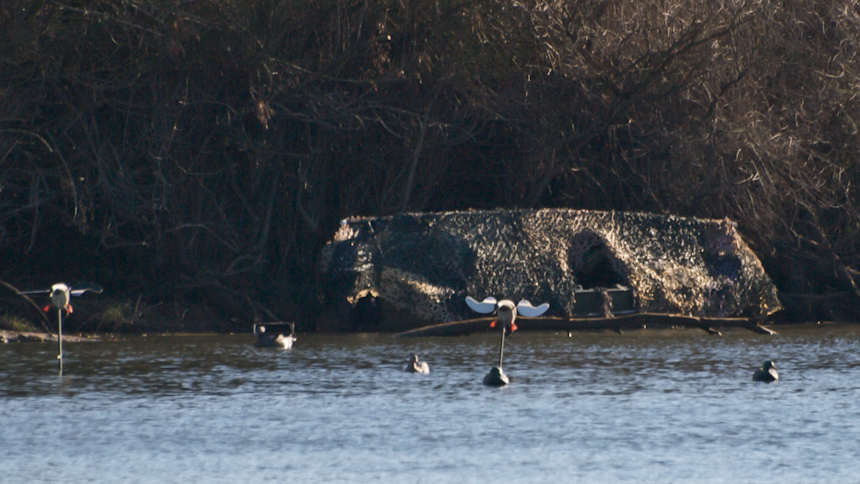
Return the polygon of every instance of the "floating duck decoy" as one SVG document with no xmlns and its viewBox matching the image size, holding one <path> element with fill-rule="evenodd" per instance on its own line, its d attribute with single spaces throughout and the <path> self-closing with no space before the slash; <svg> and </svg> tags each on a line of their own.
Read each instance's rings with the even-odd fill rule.
<svg viewBox="0 0 860 484">
<path fill-rule="evenodd" d="M 294 342 L 298 339 L 295 335 L 295 323 L 290 322 L 288 323 L 276 322 L 274 323 L 254 324 L 253 331 L 256 337 L 255 346 L 260 347 L 281 347 L 285 349 L 291 349 Z M 287 326 L 291 331 L 287 334 L 280 330 Z M 271 328 L 271 332 L 266 330 Z"/>
<path fill-rule="evenodd" d="M 755 371 L 753 377 L 753 381 L 768 382 L 773 382 L 779 380 L 778 369 L 776 365 L 770 360 L 764 362 L 760 368 Z"/>
<path fill-rule="evenodd" d="M 74 311 L 69 301 L 71 296 L 79 296 L 88 291 L 99 293 L 103 291 L 101 286 L 94 283 L 85 282 L 76 284 L 72 287 L 64 283 L 59 283 L 52 285 L 49 289 L 18 292 L 19 295 L 38 294 L 50 294 L 50 299 L 53 306 L 58 309 L 58 336 L 59 354 L 57 358 L 59 362 L 59 373 L 62 374 L 63 368 L 62 327 L 63 311 L 70 314 Z M 43 311 L 47 312 L 50 310 L 50 306 L 45 306 Z"/>
<path fill-rule="evenodd" d="M 430 372 L 428 363 L 426 362 L 419 361 L 419 356 L 416 354 L 411 357 L 407 366 L 405 369 L 406 372 L 415 373 L 428 373 Z"/>
<path fill-rule="evenodd" d="M 483 385 L 501 387 L 510 384 L 510 378 L 504 374 L 502 367 L 505 335 L 509 327 L 511 333 L 518 329 L 515 322 L 518 313 L 524 317 L 537 317 L 545 313 L 549 308 L 548 302 L 536 307 L 526 300 L 522 300 L 516 305 L 510 300 L 505 299 L 497 302 L 495 298 L 489 297 L 479 302 L 467 295 L 466 303 L 474 311 L 482 314 L 497 313 L 498 319 L 492 322 L 490 326 L 494 328 L 498 323 L 501 328 L 501 337 L 499 353 L 499 364 L 490 371 L 483 379 Z"/>
<path fill-rule="evenodd" d="M 295 335 L 291 334 L 289 335 L 278 335 L 275 340 L 275 341 L 285 349 L 291 349 L 294 343 L 297 339 Z"/>
<path fill-rule="evenodd" d="M 503 371 L 501 367 L 496 366 L 492 368 L 488 374 L 484 376 L 483 383 L 485 386 L 498 387 L 502 387 L 507 386 L 510 382 L 510 378 Z"/>
</svg>

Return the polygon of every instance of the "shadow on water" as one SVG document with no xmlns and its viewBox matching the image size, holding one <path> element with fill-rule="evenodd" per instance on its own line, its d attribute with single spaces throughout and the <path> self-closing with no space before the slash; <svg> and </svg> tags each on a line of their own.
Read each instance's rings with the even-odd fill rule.
<svg viewBox="0 0 860 484">
<path fill-rule="evenodd" d="M 716 338 L 695 330 L 651 330 L 629 333 L 515 333 L 506 343 L 505 371 L 515 379 L 510 388 L 485 388 L 480 381 L 497 359 L 498 341 L 494 333 L 455 338 L 402 339 L 378 334 L 300 335 L 293 349 L 254 348 L 252 336 L 155 336 L 68 345 L 64 376 L 56 375 L 55 347 L 47 344 L 11 344 L 0 347 L 4 370 L 0 376 L 0 407 L 6 417 L 0 444 L 10 450 L 4 459 L 10 482 L 265 482 L 289 478 L 303 482 L 546 482 L 558 480 L 585 482 L 800 482 L 857 479 L 852 465 L 860 423 L 855 375 L 860 364 L 860 329 L 856 326 L 788 326 L 773 338 L 738 330 Z M 780 366 L 781 381 L 775 384 L 752 383 L 752 371 L 768 358 Z M 404 373 L 408 357 L 415 353 L 430 364 L 431 374 Z"/>
</svg>

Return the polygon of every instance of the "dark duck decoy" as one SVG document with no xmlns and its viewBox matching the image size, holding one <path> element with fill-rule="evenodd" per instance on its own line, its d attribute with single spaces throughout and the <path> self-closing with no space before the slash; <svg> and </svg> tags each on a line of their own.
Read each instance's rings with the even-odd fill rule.
<svg viewBox="0 0 860 484">
<path fill-rule="evenodd" d="M 415 373 L 428 373 L 430 372 L 428 363 L 419 361 L 419 356 L 416 354 L 411 357 L 407 366 L 405 369 L 406 372 Z"/>
<path fill-rule="evenodd" d="M 490 296 L 480 303 L 467 295 L 466 303 L 474 311 L 483 314 L 488 314 L 496 311 L 498 318 L 489 325 L 494 328 L 498 322 L 501 329 L 501 337 L 499 353 L 499 364 L 490 371 L 483 379 L 483 385 L 497 387 L 503 387 L 509 384 L 511 380 L 503 371 L 502 366 L 505 335 L 509 327 L 511 333 L 518 329 L 515 322 L 518 311 L 523 317 L 538 317 L 548 310 L 549 304 L 545 303 L 535 308 L 528 300 L 523 300 L 515 306 L 512 301 L 506 299 L 498 302 Z"/>
<path fill-rule="evenodd" d="M 755 371 L 753 377 L 753 381 L 766 382 L 774 382 L 779 380 L 778 369 L 776 365 L 771 361 L 769 360 L 764 362 L 760 368 Z"/>
<path fill-rule="evenodd" d="M 511 379 L 504 373 L 501 367 L 496 366 L 492 368 L 488 374 L 484 378 L 482 383 L 486 386 L 495 387 L 502 387 L 506 386 L 510 383 Z"/>
</svg>

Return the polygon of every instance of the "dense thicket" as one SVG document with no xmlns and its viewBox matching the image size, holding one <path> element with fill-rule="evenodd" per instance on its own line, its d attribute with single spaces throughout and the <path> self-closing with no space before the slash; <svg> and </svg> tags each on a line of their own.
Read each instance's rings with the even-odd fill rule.
<svg viewBox="0 0 860 484">
<path fill-rule="evenodd" d="M 0 240 L 4 280 L 29 284 L 57 277 L 93 278 L 131 297 L 141 293 L 153 303 L 168 297 L 198 297 L 230 316 L 268 307 L 283 318 L 314 310 L 316 258 L 340 219 L 351 215 L 498 207 L 562 207 L 642 211 L 735 219 L 784 293 L 799 317 L 860 317 L 860 205 L 858 201 L 860 122 L 860 13 L 857 1 L 768 0 L 521 0 L 5 0 L 0 7 Z"/>
</svg>

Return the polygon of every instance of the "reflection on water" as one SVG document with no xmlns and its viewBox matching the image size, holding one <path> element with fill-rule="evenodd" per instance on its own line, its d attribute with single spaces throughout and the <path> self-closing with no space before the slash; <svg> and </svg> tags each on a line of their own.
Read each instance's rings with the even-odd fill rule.
<svg viewBox="0 0 860 484">
<path fill-rule="evenodd" d="M 807 326 L 784 328 L 772 338 L 737 330 L 717 338 L 692 330 L 581 334 L 517 333 L 506 342 L 505 371 L 516 381 L 504 390 L 484 387 L 480 380 L 497 359 L 497 338 L 492 334 L 457 338 L 399 339 L 386 335 L 301 335 L 292 350 L 254 348 L 251 335 L 129 338 L 123 341 L 65 345 L 65 376 L 56 376 L 56 348 L 49 344 L 11 344 L 0 346 L 0 411 L 3 421 L 0 443 L 4 451 L 0 482 L 100 483 L 275 482 L 433 483 L 438 482 L 860 482 L 858 467 L 860 326 Z M 767 358 L 779 364 L 782 381 L 773 385 L 751 382 L 752 372 Z M 431 374 L 412 374 L 402 371 L 413 352 L 430 364 Z"/>
</svg>

